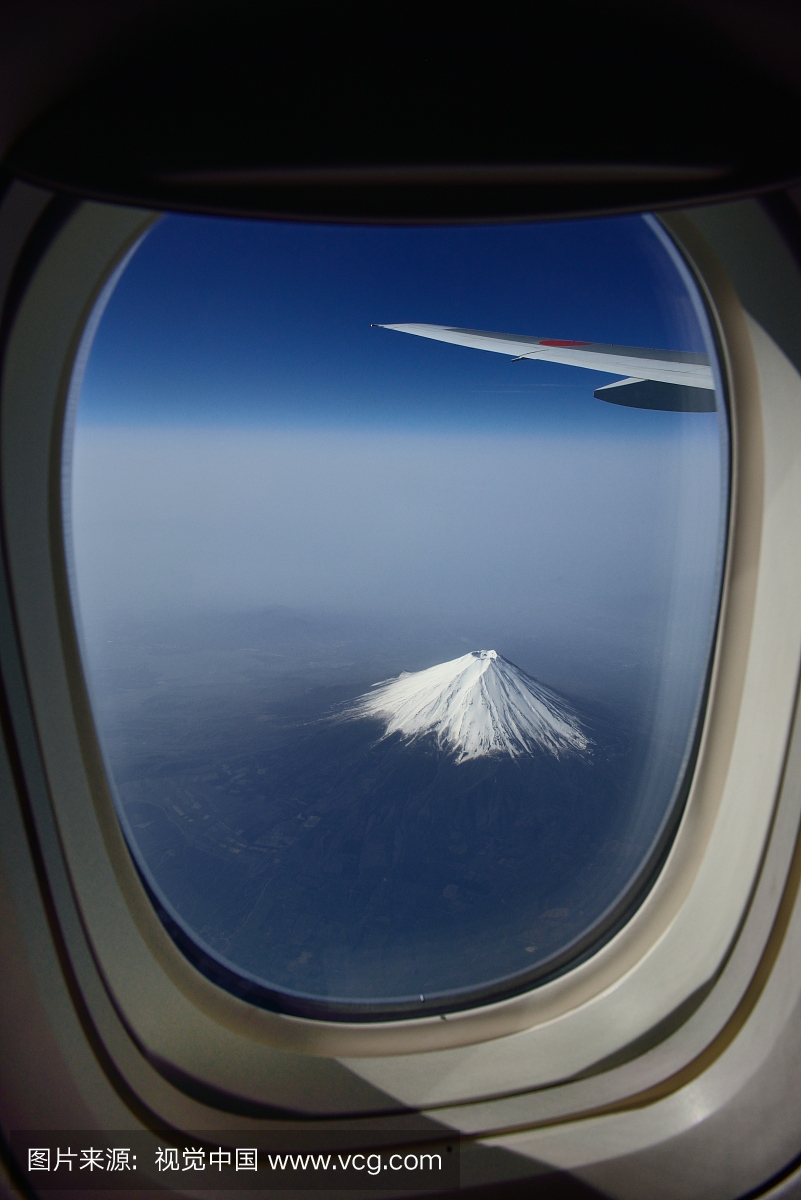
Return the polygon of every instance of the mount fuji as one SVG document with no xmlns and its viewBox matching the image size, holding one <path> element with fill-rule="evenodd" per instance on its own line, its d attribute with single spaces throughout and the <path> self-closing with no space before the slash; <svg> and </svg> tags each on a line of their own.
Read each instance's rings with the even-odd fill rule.
<svg viewBox="0 0 801 1200">
<path fill-rule="evenodd" d="M 562 753 L 586 751 L 590 744 L 568 702 L 492 650 L 482 650 L 421 670 L 378 683 L 342 714 L 345 719 L 375 718 L 385 722 L 384 739 L 396 733 L 410 743 L 429 735 L 435 737 L 439 748 L 454 753 L 457 763 L 494 755 L 523 756 L 544 750 L 558 758 Z"/>
</svg>

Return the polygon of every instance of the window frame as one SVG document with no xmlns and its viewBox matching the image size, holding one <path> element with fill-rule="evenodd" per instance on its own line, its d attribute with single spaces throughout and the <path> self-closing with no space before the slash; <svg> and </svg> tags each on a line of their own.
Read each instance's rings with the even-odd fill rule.
<svg viewBox="0 0 801 1200">
<path fill-rule="evenodd" d="M 801 377 L 772 337 L 745 312 L 732 279 L 731 209 L 740 208 L 739 227 L 769 242 L 779 236 L 756 201 L 727 206 L 716 229 L 715 209 L 660 217 L 697 279 L 718 337 L 731 407 L 731 516 L 721 615 L 699 752 L 684 814 L 665 865 L 647 898 L 620 933 L 583 964 L 529 993 L 464 1013 L 367 1025 L 314 1021 L 255 1008 L 217 987 L 190 965 L 166 933 L 140 883 L 117 820 L 86 693 L 71 603 L 62 511 L 62 430 L 76 363 L 88 348 L 86 330 L 110 275 L 156 214 L 91 202 L 75 205 L 28 274 L 8 333 L 0 421 L 0 461 L 6 558 L 34 744 L 27 749 L 43 770 L 33 817 L 62 927 L 91 1013 L 113 1011 L 133 1044 L 160 1076 L 190 1095 L 267 1114 L 388 1114 L 412 1105 L 478 1133 L 552 1123 L 652 1095 L 653 1089 L 679 1090 L 683 1072 L 706 1070 L 704 1055 L 735 1021 L 768 956 L 786 946 L 799 862 L 793 856 L 801 802 L 798 738 L 786 758 L 801 652 L 801 566 L 791 557 L 801 498 L 801 402 Z M 40 191 L 13 184 L 0 216 L 11 201 L 42 204 Z M 702 926 L 710 901 L 721 909 L 716 925 Z M 7 678 L 16 649 L 0 648 Z"/>
</svg>

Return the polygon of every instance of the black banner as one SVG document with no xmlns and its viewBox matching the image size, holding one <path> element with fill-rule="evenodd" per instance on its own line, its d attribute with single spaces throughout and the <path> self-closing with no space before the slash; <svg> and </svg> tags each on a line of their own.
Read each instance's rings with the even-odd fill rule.
<svg viewBox="0 0 801 1200">
<path fill-rule="evenodd" d="M 12 1151 L 23 1174 L 36 1191 L 249 1190 L 321 1190 L 441 1191 L 459 1188 L 459 1136 L 445 1138 L 442 1134 L 384 1130 L 350 1131 L 306 1130 L 281 1132 L 203 1131 L 194 1133 L 152 1132 L 15 1131 L 11 1134 Z"/>
</svg>

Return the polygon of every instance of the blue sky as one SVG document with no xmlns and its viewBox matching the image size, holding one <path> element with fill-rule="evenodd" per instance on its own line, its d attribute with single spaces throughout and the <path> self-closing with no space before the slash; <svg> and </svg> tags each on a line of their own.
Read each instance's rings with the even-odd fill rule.
<svg viewBox="0 0 801 1200">
<path fill-rule="evenodd" d="M 579 423 L 617 435 L 670 429 L 672 418 L 626 410 L 594 400 L 591 393 L 611 376 L 552 364 L 510 363 L 505 356 L 476 352 L 370 327 L 373 322 L 425 322 L 648 347 L 703 350 L 703 340 L 687 294 L 667 254 L 641 217 L 526 225 L 400 228 L 275 223 L 174 216 L 162 220 L 142 242 L 113 294 L 96 337 L 84 383 L 78 420 L 86 424 L 171 424 L 319 427 L 519 429 Z"/>
<path fill-rule="evenodd" d="M 267 223 L 170 216 L 153 228 L 129 262 L 103 315 L 90 353 L 78 410 L 72 469 L 71 534 L 80 607 L 87 629 L 145 614 L 259 610 L 273 605 L 465 625 L 484 630 L 489 647 L 504 653 L 504 639 L 531 633 L 576 659 L 620 660 L 622 654 L 672 658 L 675 673 L 706 639 L 714 606 L 724 495 L 719 429 L 716 415 L 645 412 L 597 401 L 591 393 L 611 376 L 547 363 L 529 363 L 370 327 L 372 322 L 428 322 L 563 338 L 682 350 L 706 349 L 692 300 L 663 245 L 641 217 L 532 225 L 384 228 Z"/>
</svg>

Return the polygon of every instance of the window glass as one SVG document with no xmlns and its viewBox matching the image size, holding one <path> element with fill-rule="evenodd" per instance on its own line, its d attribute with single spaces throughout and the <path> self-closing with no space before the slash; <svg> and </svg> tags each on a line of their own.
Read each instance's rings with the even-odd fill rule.
<svg viewBox="0 0 801 1200">
<path fill-rule="evenodd" d="M 306 1015 L 367 1020 L 465 1007 L 532 987 L 586 956 L 627 919 L 657 873 L 681 813 L 702 709 L 719 599 L 728 489 L 727 427 L 707 319 L 688 270 L 656 220 L 638 216 L 558 223 L 452 227 L 367 227 L 166 216 L 148 233 L 124 269 L 99 322 L 66 441 L 67 515 L 75 605 L 97 728 L 129 850 L 163 920 L 182 949 L 208 975 L 256 1003 Z"/>
</svg>

